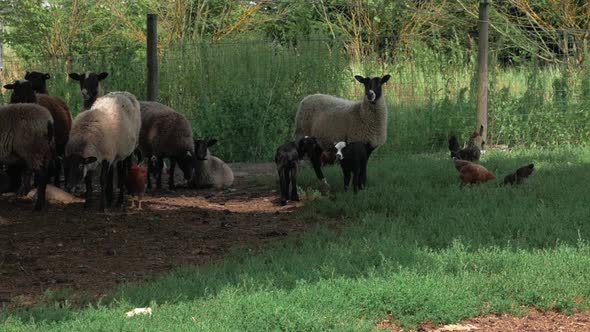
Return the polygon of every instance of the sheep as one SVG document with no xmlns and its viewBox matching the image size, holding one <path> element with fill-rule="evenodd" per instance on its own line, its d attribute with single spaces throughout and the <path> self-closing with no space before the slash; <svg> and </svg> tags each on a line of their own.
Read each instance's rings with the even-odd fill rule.
<svg viewBox="0 0 590 332">
<path fill-rule="evenodd" d="M 135 96 L 127 92 L 112 92 L 97 99 L 90 110 L 81 112 L 74 120 L 68 143 L 66 147 L 66 160 L 70 170 L 67 186 L 70 191 L 84 177 L 86 181 L 86 194 L 85 207 L 91 206 L 92 194 L 92 176 L 97 166 L 101 163 L 101 189 L 100 210 L 104 211 L 106 203 L 110 204 L 112 200 L 112 187 L 113 165 L 117 166 L 118 173 L 119 195 L 117 205 L 122 206 L 124 202 L 124 188 L 132 154 L 138 145 L 141 123 L 140 106 Z"/>
<path fill-rule="evenodd" d="M 366 91 L 362 101 L 352 101 L 325 94 L 317 94 L 306 96 L 300 103 L 295 119 L 295 129 L 294 134 L 296 142 L 305 136 L 312 136 L 317 138 L 321 149 L 329 149 L 333 147 L 332 143 L 347 140 L 358 142 L 367 142 L 372 147 L 368 154 L 368 158 L 372 151 L 385 143 L 387 136 L 387 125 L 388 111 L 383 95 L 382 87 L 390 78 L 390 74 L 382 77 L 363 77 L 356 74 L 355 79 L 364 85 Z M 318 179 L 326 182 L 322 172 L 320 158 L 310 159 Z"/>
<path fill-rule="evenodd" d="M 47 73 L 45 73 L 33 71 L 32 72 L 26 71 L 24 79 L 30 82 L 31 82 L 33 89 L 35 93 L 44 94 L 48 94 L 46 80 L 50 79 L 52 77 Z"/>
<path fill-rule="evenodd" d="M 139 150 L 142 155 L 155 157 L 155 163 L 150 159 L 148 162 L 148 178 L 147 187 L 151 189 L 151 175 L 155 170 L 156 176 L 156 188 L 161 189 L 161 183 L 163 164 L 163 158 L 169 158 L 171 162 L 170 167 L 170 171 L 168 183 L 170 189 L 175 189 L 174 178 L 174 171 L 177 163 L 183 173 L 186 180 L 190 181 L 192 174 L 194 147 L 191 125 L 184 115 L 167 106 L 157 102 L 151 102 L 141 101 L 140 105 L 142 125 L 140 133 Z"/>
<path fill-rule="evenodd" d="M 53 167 L 54 185 L 60 187 L 61 160 L 64 156 L 65 150 L 65 146 L 68 140 L 71 128 L 72 118 L 67 105 L 63 101 L 58 98 L 44 94 L 39 94 L 34 91 L 34 84 L 26 80 L 18 80 L 11 84 L 4 85 L 4 88 L 12 91 L 10 103 L 36 103 L 46 108 L 50 112 L 54 122 L 55 147 L 56 151 Z M 64 173 L 67 173 L 67 169 L 64 168 Z"/>
<path fill-rule="evenodd" d="M 38 190 L 37 199 L 34 206 L 35 211 L 43 209 L 46 203 L 47 169 L 54 151 L 54 122 L 50 113 L 45 107 L 31 103 L 18 103 L 0 107 L 0 162 L 7 164 L 24 163 L 25 169 L 24 178 L 17 195 L 22 196 L 30 190 L 32 172 L 35 174 Z"/>
<path fill-rule="evenodd" d="M 368 157 L 369 156 L 371 149 L 370 143 L 356 142 L 347 143 L 342 141 L 335 144 L 336 151 L 336 156 L 340 161 L 343 174 L 344 184 L 344 190 L 347 191 L 350 181 L 352 175 L 354 193 L 365 188 L 366 180 Z"/>
<path fill-rule="evenodd" d="M 103 72 L 99 74 L 93 72 L 79 73 L 70 73 L 69 77 L 74 80 L 79 81 L 80 86 L 81 94 L 83 98 L 83 111 L 89 110 L 97 99 L 104 94 L 103 90 L 99 82 L 103 80 L 108 76 L 108 72 Z"/>
<path fill-rule="evenodd" d="M 194 145 L 195 153 L 193 159 L 193 174 L 189 184 L 190 187 L 198 189 L 207 188 L 226 188 L 232 185 L 234 180 L 234 176 L 230 167 L 220 159 L 210 154 L 209 147 L 217 143 L 216 139 L 210 140 L 194 140 Z"/>
<path fill-rule="evenodd" d="M 288 200 L 299 201 L 299 197 L 297 191 L 297 182 L 296 182 L 299 160 L 303 159 L 305 154 L 313 154 L 318 148 L 317 140 L 313 137 L 306 136 L 297 143 L 293 142 L 288 142 L 278 147 L 275 156 L 275 160 L 279 177 L 279 185 L 281 194 L 280 205 L 286 205 Z M 289 187 L 291 184 L 291 193 L 289 193 Z"/>
</svg>

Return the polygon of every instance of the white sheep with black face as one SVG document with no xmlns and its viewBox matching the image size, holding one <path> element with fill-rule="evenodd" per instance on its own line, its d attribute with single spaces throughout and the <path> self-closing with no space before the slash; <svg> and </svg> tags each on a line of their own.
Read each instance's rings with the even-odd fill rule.
<svg viewBox="0 0 590 332">
<path fill-rule="evenodd" d="M 194 147 L 195 151 L 194 160 L 194 167 L 193 176 L 189 184 L 190 187 L 198 189 L 211 188 L 211 187 L 220 189 L 229 187 L 233 184 L 234 178 L 233 172 L 229 166 L 219 158 L 212 156 L 209 150 L 209 147 L 217 143 L 217 139 L 205 140 L 200 139 L 194 141 Z"/>
<path fill-rule="evenodd" d="M 390 74 L 382 77 L 365 77 L 357 75 L 355 79 L 364 85 L 365 91 L 362 101 L 353 101 L 325 94 L 316 94 L 305 97 L 301 102 L 295 118 L 295 129 L 294 134 L 296 142 L 306 136 L 316 137 L 321 148 L 325 150 L 332 149 L 334 142 L 346 141 L 355 142 L 365 142 L 369 144 L 369 156 L 374 149 L 385 143 L 387 136 L 387 128 L 388 110 L 384 99 L 382 86 L 390 79 Z M 311 159 L 318 179 L 324 179 L 320 160 Z"/>
<path fill-rule="evenodd" d="M 135 96 L 127 92 L 113 92 L 98 98 L 93 104 L 90 110 L 79 113 L 74 120 L 66 150 L 66 159 L 69 169 L 69 174 L 67 186 L 70 190 L 78 184 L 82 179 L 86 179 L 86 206 L 90 206 L 92 189 L 92 175 L 96 168 L 101 164 L 101 184 L 102 188 L 101 199 L 101 211 L 105 208 L 108 193 L 109 204 L 112 197 L 112 192 L 106 190 L 112 190 L 112 168 L 116 163 L 118 170 L 118 176 L 120 193 L 118 202 L 119 206 L 124 204 L 124 190 L 127 171 L 130 166 L 131 156 L 138 145 L 141 122 L 140 106 Z"/>
</svg>

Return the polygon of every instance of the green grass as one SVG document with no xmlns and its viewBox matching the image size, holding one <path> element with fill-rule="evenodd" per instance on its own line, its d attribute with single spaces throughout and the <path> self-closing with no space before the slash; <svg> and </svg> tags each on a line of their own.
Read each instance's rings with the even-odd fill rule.
<svg viewBox="0 0 590 332">
<path fill-rule="evenodd" d="M 352 61 L 340 43 L 321 37 L 317 39 L 299 41 L 294 47 L 262 40 L 230 40 L 218 43 L 190 43 L 164 49 L 160 55 L 158 100 L 171 106 L 189 118 L 195 136 L 220 139 L 214 153 L 227 161 L 271 161 L 278 146 L 291 138 L 298 104 L 304 96 L 315 93 L 326 93 L 359 100 L 364 90 L 352 75 L 379 75 L 389 72 L 393 77 L 385 86 L 385 95 L 390 113 L 388 144 L 381 149 L 381 153 L 416 152 L 432 152 L 446 149 L 447 139 L 452 132 L 464 140 L 475 129 L 476 115 L 475 52 L 458 48 L 451 56 L 418 44 L 399 51 L 399 56 L 388 59 L 366 58 L 361 61 Z M 507 144 L 527 147 L 589 144 L 590 140 L 590 64 L 551 65 L 530 61 L 507 66 L 499 65 L 490 55 L 488 144 Z M 49 93 L 65 98 L 74 114 L 80 110 L 81 102 L 78 83 L 67 78 L 67 73 L 90 70 L 111 73 L 103 82 L 106 91 L 125 90 L 132 92 L 141 100 L 145 99 L 146 89 L 145 58 L 141 50 L 105 50 L 104 52 L 59 59 L 36 58 L 29 62 L 7 57 L 0 78 L 2 84 L 24 76 L 25 69 L 51 72 L 52 78 L 48 83 Z M 0 99 L 8 101 L 7 90 L 0 90 Z"/>
<path fill-rule="evenodd" d="M 333 190 L 308 203 L 299 213 L 302 218 L 331 218 L 341 223 L 336 231 L 320 226 L 300 237 L 290 239 L 261 252 L 235 252 L 222 262 L 202 267 L 184 267 L 151 282 L 123 285 L 99 305 L 81 309 L 72 308 L 66 303 L 47 304 L 27 310 L 1 312 L 6 331 L 198 330 L 205 331 L 255 331 L 278 330 L 301 331 L 372 331 L 377 322 L 391 313 L 398 324 L 409 327 L 425 320 L 444 324 L 480 314 L 506 312 L 520 314 L 530 307 L 571 312 L 576 309 L 586 309 L 590 303 L 590 222 L 590 211 L 585 205 L 590 189 L 586 182 L 590 169 L 590 149 L 559 149 L 506 152 L 488 152 L 481 162 L 501 178 L 521 165 L 535 162 L 535 172 L 527 185 L 516 187 L 498 187 L 496 182 L 473 187 L 459 187 L 457 174 L 446 153 L 417 155 L 399 154 L 370 163 L 368 190 L 357 195 L 341 192 L 339 168 L 334 167 L 326 171 Z M 125 310 L 149 305 L 155 310 L 152 317 L 124 318 Z M 302 188 L 315 187 L 317 182 L 307 170 L 301 177 Z"/>
</svg>

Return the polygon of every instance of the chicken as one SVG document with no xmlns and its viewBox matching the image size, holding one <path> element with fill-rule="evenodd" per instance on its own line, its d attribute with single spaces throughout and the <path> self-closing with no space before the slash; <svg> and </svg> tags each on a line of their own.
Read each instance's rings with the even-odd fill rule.
<svg viewBox="0 0 590 332">
<path fill-rule="evenodd" d="M 454 160 L 455 168 L 459 171 L 459 175 L 464 185 L 465 184 L 476 184 L 486 182 L 490 180 L 494 180 L 496 178 L 494 174 L 489 171 L 483 166 L 469 161 L 461 160 L 455 158 Z"/>
<path fill-rule="evenodd" d="M 472 134 L 465 148 L 461 149 L 457 139 L 454 135 L 450 137 L 448 143 L 449 149 L 451 152 L 451 158 L 456 158 L 462 160 L 475 161 L 479 160 L 481 154 L 481 150 L 477 143 L 477 140 L 483 133 L 484 126 L 481 124 L 479 132 L 475 131 Z M 481 149 L 485 143 L 482 140 Z"/>
<path fill-rule="evenodd" d="M 141 201 L 146 188 L 147 174 L 146 169 L 140 166 L 135 163 L 132 163 L 129 174 L 127 180 L 127 188 L 130 196 L 136 196 L 137 196 L 138 205 L 138 209 L 141 210 Z M 133 197 L 132 197 L 131 202 L 131 208 L 135 208 Z"/>
<path fill-rule="evenodd" d="M 512 184 L 520 184 L 524 183 L 529 176 L 533 173 L 534 168 L 534 164 L 529 164 L 518 169 L 513 173 L 508 175 L 504 178 L 503 185 Z"/>
</svg>

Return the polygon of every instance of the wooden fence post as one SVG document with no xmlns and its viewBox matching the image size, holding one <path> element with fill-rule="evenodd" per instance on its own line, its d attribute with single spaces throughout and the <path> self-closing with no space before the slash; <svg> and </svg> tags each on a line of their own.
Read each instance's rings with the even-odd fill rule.
<svg viewBox="0 0 590 332">
<path fill-rule="evenodd" d="M 487 106 L 488 96 L 488 21 L 489 17 L 488 12 L 488 0 L 480 0 L 479 5 L 479 15 L 478 28 L 479 32 L 478 49 L 478 84 L 477 107 L 477 131 L 482 124 L 484 127 L 481 140 L 487 142 L 488 118 Z"/>
<path fill-rule="evenodd" d="M 157 33 L 157 15 L 153 14 L 148 14 L 147 17 L 147 77 L 147 101 L 157 101 L 158 72 L 158 61 L 157 56 L 158 52 Z"/>
</svg>

